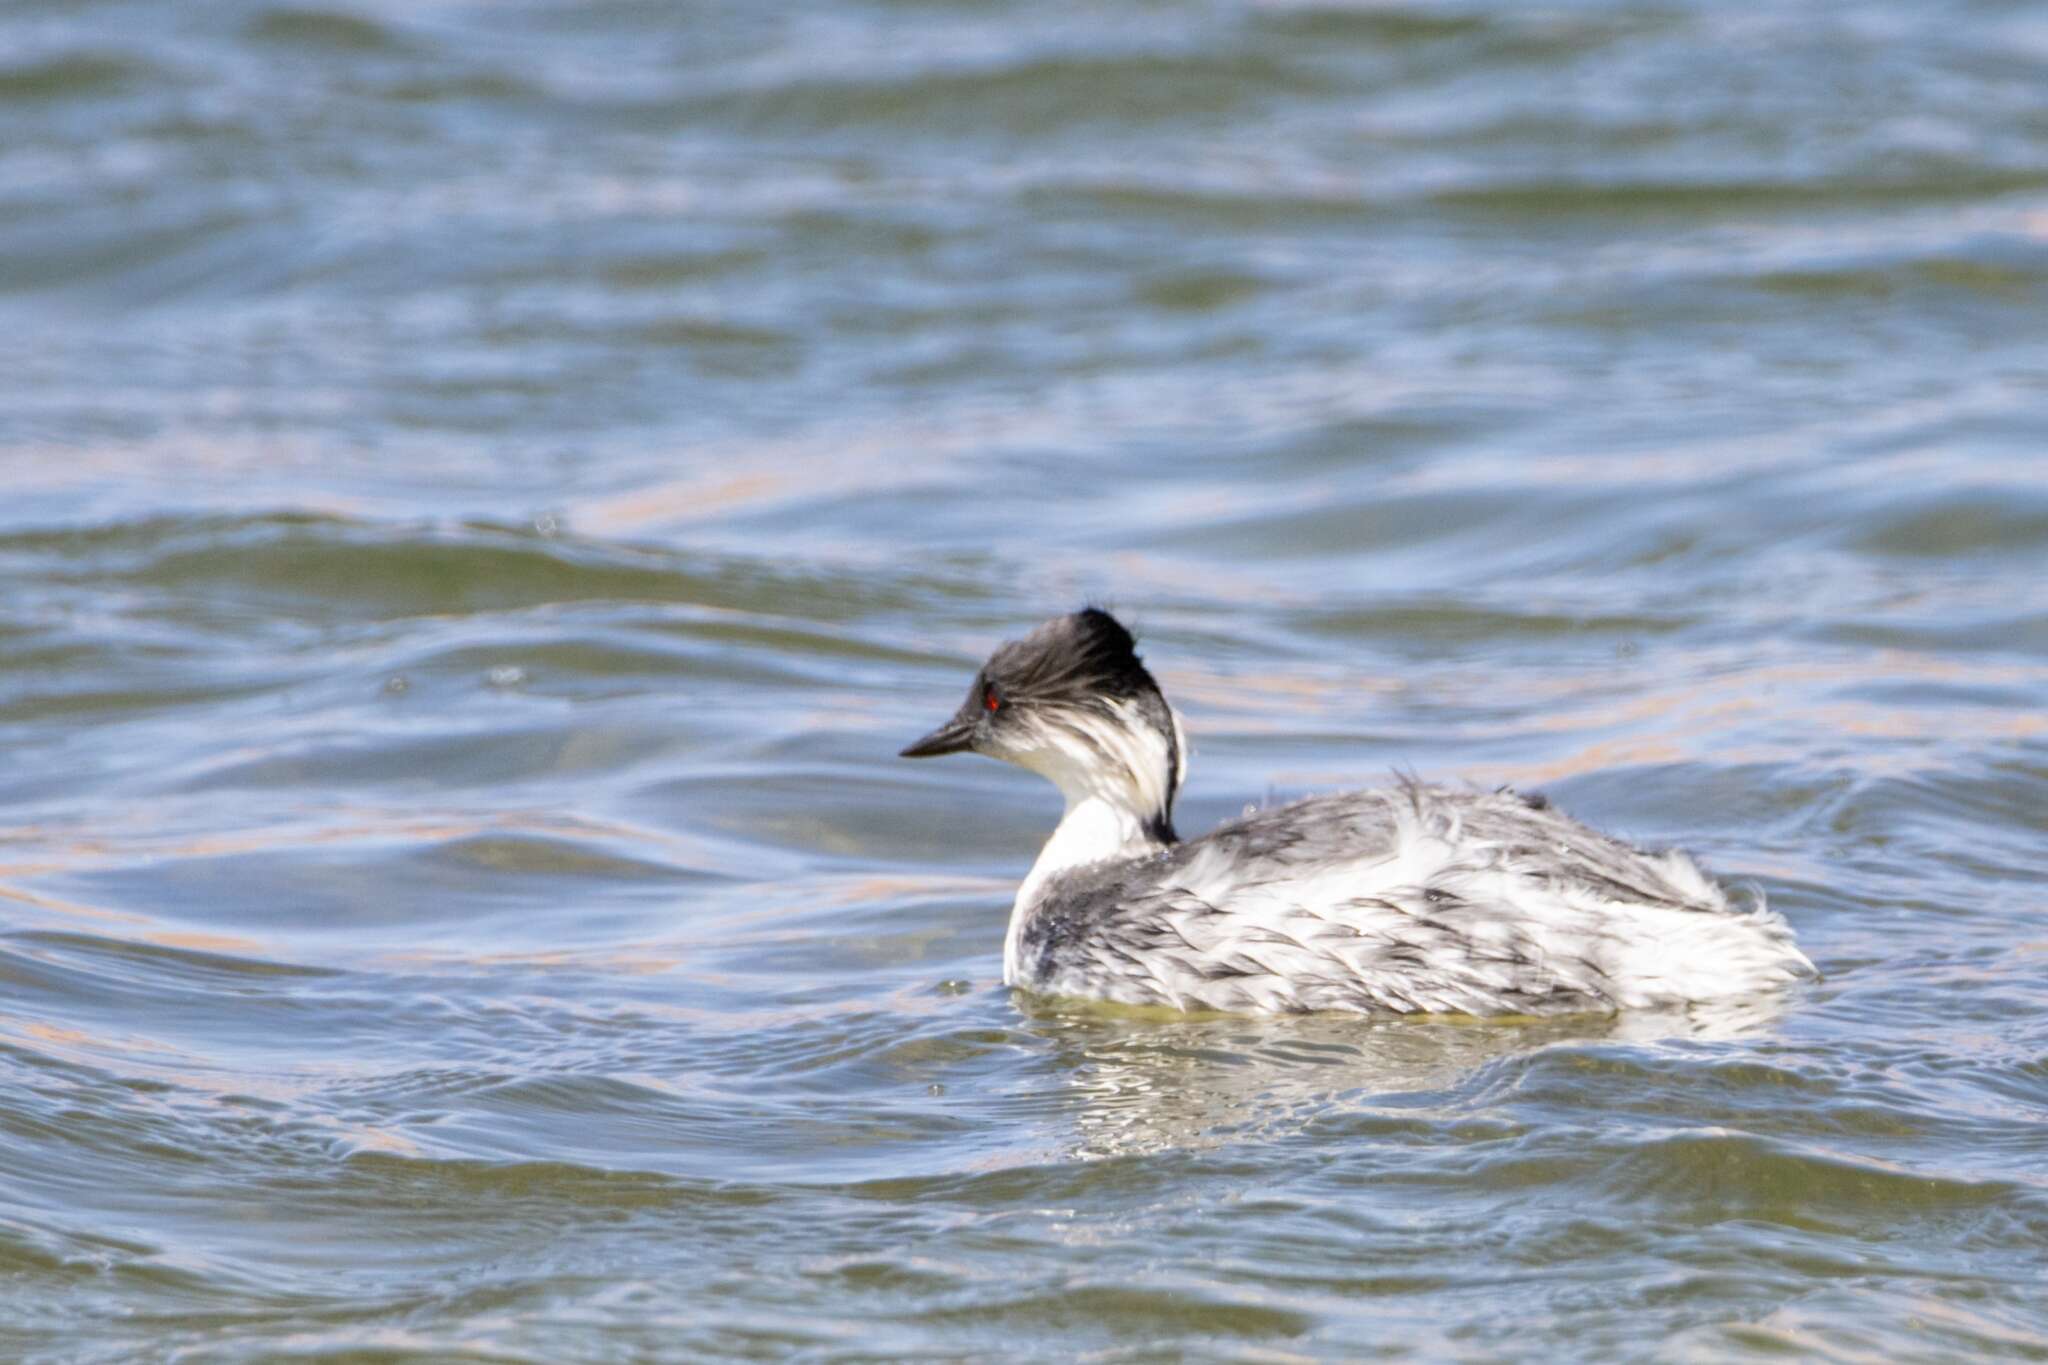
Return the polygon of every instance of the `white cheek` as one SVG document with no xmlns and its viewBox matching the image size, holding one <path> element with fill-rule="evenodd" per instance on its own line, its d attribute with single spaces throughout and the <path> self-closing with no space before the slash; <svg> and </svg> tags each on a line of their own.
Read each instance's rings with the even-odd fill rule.
<svg viewBox="0 0 2048 1365">
<path fill-rule="evenodd" d="M 1081 741 L 1050 726 L 1035 726 L 1028 730 L 1020 730 L 1007 737 L 1008 743 L 1002 757 L 1053 782 L 1071 801 L 1094 791 L 1101 785 L 1103 761 Z"/>
<path fill-rule="evenodd" d="M 1084 710 L 1026 713 L 1013 716 L 990 736 L 980 750 L 1048 778 L 1064 793 L 1070 811 L 1077 802 L 1091 798 L 1104 800 L 1143 819 L 1166 812 L 1174 792 L 1169 788 L 1172 740 L 1150 726 L 1134 707 L 1119 702 L 1113 715 Z"/>
</svg>

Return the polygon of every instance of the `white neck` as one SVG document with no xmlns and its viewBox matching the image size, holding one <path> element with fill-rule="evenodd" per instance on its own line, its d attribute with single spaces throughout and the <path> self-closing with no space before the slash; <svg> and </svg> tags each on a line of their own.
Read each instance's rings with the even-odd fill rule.
<svg viewBox="0 0 2048 1365">
<path fill-rule="evenodd" d="M 1020 886 L 1013 907 L 1006 934 L 1004 983 L 1014 985 L 1020 983 L 1020 942 L 1023 929 L 1048 881 L 1061 873 L 1101 861 L 1131 857 L 1165 847 L 1147 834 L 1144 820 L 1128 806 L 1097 793 L 1070 794 L 1065 813 Z"/>
<path fill-rule="evenodd" d="M 1102 861 L 1136 856 L 1165 847 L 1159 836 L 1167 829 L 1172 797 L 1184 765 L 1173 760 L 1175 752 L 1185 753 L 1177 715 L 1171 739 L 1139 721 L 1124 703 L 1119 714 L 1107 718 L 1088 713 L 1069 714 L 1026 733 L 1003 757 L 1047 778 L 1059 788 L 1066 802 L 1064 815 L 1017 892 L 1007 932 L 1005 951 L 1005 984 L 1019 984 L 1021 935 L 1049 881 L 1067 871 Z"/>
</svg>

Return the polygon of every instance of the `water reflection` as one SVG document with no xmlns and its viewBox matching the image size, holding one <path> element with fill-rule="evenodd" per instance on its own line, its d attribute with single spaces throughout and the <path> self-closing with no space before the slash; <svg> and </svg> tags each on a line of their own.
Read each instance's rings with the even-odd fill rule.
<svg viewBox="0 0 2048 1365">
<path fill-rule="evenodd" d="M 1380 1019 L 1330 1014 L 1302 1016 L 1148 1016 L 1118 1007 L 1020 1000 L 1028 1028 L 1049 1043 L 1068 1087 L 1075 1130 L 1070 1156 L 1088 1159 L 1210 1148 L 1248 1140 L 1274 1140 L 1336 1117 L 1385 1113 L 1403 1123 L 1472 1118 L 1485 1102 L 1467 1091 L 1467 1081 L 1485 1064 L 1555 1048 L 1605 1043 L 1721 1042 L 1762 1035 L 1783 1019 L 1794 997 L 1780 993 L 1669 1010 L 1506 1022 L 1456 1018 Z"/>
</svg>

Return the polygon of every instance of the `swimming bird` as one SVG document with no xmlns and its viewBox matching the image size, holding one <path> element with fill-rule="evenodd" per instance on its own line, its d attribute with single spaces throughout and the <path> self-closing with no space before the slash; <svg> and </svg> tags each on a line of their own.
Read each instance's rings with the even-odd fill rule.
<svg viewBox="0 0 2048 1365">
<path fill-rule="evenodd" d="M 1138 656 L 1132 634 L 1108 612 L 1093 607 L 1049 621 L 991 654 L 955 716 L 901 752 L 915 758 L 971 751 L 1004 760 L 1048 778 L 1065 797 L 1065 813 L 1016 893 L 1004 946 L 1004 983 L 1033 993 L 1198 1011 L 1530 1015 L 1673 1006 L 1766 990 L 1816 975 L 1783 919 L 1755 894 L 1740 903 L 1680 851 L 1643 851 L 1571 819 L 1534 794 L 1431 786 L 1404 776 L 1387 789 L 1319 795 L 1250 814 L 1183 842 L 1172 821 L 1189 754 L 1181 721 Z"/>
</svg>

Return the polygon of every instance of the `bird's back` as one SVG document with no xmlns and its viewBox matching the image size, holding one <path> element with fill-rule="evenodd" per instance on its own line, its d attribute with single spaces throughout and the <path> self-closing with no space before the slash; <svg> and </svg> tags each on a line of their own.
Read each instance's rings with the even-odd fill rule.
<svg viewBox="0 0 2048 1365">
<path fill-rule="evenodd" d="M 1683 853 L 1647 853 L 1581 825 L 1537 799 L 1515 793 L 1450 790 L 1404 781 L 1386 790 L 1320 796 L 1253 814 L 1151 856 L 1078 867 L 1050 881 L 1025 914 L 1009 969 L 1013 983 L 1040 992 L 1188 1009 L 1539 1014 L 1664 1004 L 1745 993 L 1813 974 L 1781 918 L 1760 904 L 1737 905 Z"/>
</svg>

